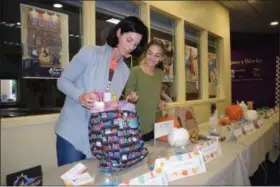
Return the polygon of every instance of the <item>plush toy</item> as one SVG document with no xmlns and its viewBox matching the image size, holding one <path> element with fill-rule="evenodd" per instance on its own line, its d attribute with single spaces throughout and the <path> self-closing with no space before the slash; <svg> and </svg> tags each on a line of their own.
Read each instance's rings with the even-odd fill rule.
<svg viewBox="0 0 280 187">
<path fill-rule="evenodd" d="M 189 140 L 189 134 L 187 130 L 183 128 L 173 128 L 172 131 L 172 133 L 168 135 L 168 141 L 171 146 L 177 147 L 181 147 L 186 146 Z"/>
<path fill-rule="evenodd" d="M 231 120 L 237 120 L 235 121 L 242 119 L 243 115 L 243 110 L 241 106 L 239 105 L 228 105 L 226 108 L 226 114 L 229 118 Z"/>
<path fill-rule="evenodd" d="M 249 121 L 253 121 L 257 120 L 258 116 L 257 111 L 255 110 L 249 110 L 245 113 L 244 118 Z"/>
</svg>

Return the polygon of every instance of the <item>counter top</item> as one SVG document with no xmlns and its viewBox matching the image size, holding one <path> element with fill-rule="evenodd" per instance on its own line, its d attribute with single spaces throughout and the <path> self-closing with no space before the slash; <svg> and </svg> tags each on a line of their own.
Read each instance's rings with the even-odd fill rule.
<svg viewBox="0 0 280 187">
<path fill-rule="evenodd" d="M 36 109 L 20 108 L 1 108 L 0 111 L 0 117 L 3 118 L 12 118 L 16 117 L 31 116 L 42 115 L 47 114 L 51 114 L 60 113 L 61 108 L 40 108 Z"/>
</svg>

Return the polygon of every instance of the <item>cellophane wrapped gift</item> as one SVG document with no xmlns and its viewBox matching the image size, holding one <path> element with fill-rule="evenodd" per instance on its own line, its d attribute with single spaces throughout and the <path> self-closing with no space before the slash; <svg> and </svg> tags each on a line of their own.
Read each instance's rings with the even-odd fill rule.
<svg viewBox="0 0 280 187">
<path fill-rule="evenodd" d="M 145 158 L 148 154 L 147 150 L 141 136 L 140 123 L 139 118 L 136 112 L 134 105 L 126 101 L 115 101 L 107 102 L 99 101 L 91 111 L 91 117 L 88 125 L 89 139 L 92 153 L 99 161 L 100 167 L 104 168 L 108 168 L 116 171 L 128 168 L 138 163 Z"/>
</svg>

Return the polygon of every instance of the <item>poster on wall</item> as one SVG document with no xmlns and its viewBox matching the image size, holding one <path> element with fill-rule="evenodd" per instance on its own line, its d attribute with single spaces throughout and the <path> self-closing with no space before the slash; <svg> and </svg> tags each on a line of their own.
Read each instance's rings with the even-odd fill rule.
<svg viewBox="0 0 280 187">
<path fill-rule="evenodd" d="M 217 63 L 216 65 L 217 61 L 216 54 L 210 53 L 208 53 L 209 67 L 209 83 L 213 84 L 217 84 L 218 80 L 216 79 L 218 79 L 217 70 Z"/>
<path fill-rule="evenodd" d="M 261 72 L 263 60 L 260 58 L 243 58 L 245 59 L 233 60 L 231 63 L 231 75 L 232 81 L 248 81 L 263 80 L 262 77 L 262 70 Z"/>
<path fill-rule="evenodd" d="M 188 82 L 197 82 L 198 80 L 199 73 L 198 70 L 198 52 L 197 48 L 186 45 L 185 48 L 185 60 L 186 74 L 186 78 Z"/>
<path fill-rule="evenodd" d="M 155 37 L 152 39 L 159 40 L 165 45 L 166 53 L 165 57 L 164 55 L 163 63 L 163 67 L 164 75 L 163 82 L 173 82 L 173 50 L 173 45 L 171 41 Z"/>
<path fill-rule="evenodd" d="M 44 9 L 39 8 L 32 6 L 21 4 L 21 38 L 23 47 L 22 66 L 22 72 L 23 78 L 55 79 L 60 77 L 63 70 L 69 62 L 68 30 L 68 15 Z"/>
</svg>

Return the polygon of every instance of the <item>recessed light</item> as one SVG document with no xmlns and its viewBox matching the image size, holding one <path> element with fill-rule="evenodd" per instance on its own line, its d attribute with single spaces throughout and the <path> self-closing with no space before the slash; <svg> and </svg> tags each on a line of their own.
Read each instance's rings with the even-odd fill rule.
<svg viewBox="0 0 280 187">
<path fill-rule="evenodd" d="M 278 21 L 274 21 L 270 23 L 271 26 L 275 26 L 279 24 L 279 22 Z"/>
<path fill-rule="evenodd" d="M 121 21 L 120 20 L 113 18 L 109 19 L 105 21 L 115 24 L 117 24 Z"/>
<path fill-rule="evenodd" d="M 62 4 L 57 3 L 52 5 L 54 6 L 52 7 L 58 8 L 62 8 L 63 7 Z"/>
</svg>

